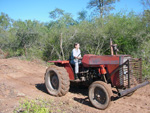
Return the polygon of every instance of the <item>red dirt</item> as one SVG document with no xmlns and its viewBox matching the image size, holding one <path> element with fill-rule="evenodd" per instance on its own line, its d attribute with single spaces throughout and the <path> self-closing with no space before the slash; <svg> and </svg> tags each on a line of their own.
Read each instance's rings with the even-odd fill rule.
<svg viewBox="0 0 150 113">
<path fill-rule="evenodd" d="M 47 67 L 42 65 L 38 63 L 20 60 L 15 58 L 11 58 L 9 59 L 0 59 L 0 113 L 8 113 L 13 112 L 14 109 L 19 105 L 19 101 L 23 98 L 23 99 L 27 98 L 32 99 L 38 98 L 54 100 L 54 102 L 63 102 L 64 104 L 68 104 L 69 107 L 64 106 L 67 112 L 80 113 L 78 112 L 85 113 L 83 112 L 90 113 L 96 113 L 100 112 L 109 113 L 115 112 L 124 113 L 138 113 L 136 112 L 143 113 L 150 113 L 150 85 L 148 85 L 144 87 L 137 90 L 132 96 L 128 97 L 126 96 L 115 100 L 111 102 L 111 105 L 105 110 L 99 110 L 93 107 L 89 101 L 87 97 L 87 93 L 88 89 L 86 88 L 82 88 L 77 86 L 75 87 L 71 87 L 70 90 L 65 96 L 61 97 L 54 97 L 49 95 L 46 90 L 44 84 L 44 74 L 46 70 Z M 66 109 L 71 109 L 69 110 Z"/>
</svg>

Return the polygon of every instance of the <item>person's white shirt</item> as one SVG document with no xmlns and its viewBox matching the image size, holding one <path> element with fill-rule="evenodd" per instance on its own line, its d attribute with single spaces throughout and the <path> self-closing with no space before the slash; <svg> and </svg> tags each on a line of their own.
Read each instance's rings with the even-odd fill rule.
<svg viewBox="0 0 150 113">
<path fill-rule="evenodd" d="M 72 50 L 71 57 L 71 61 L 72 63 L 77 62 L 78 62 L 78 59 L 75 59 L 75 57 L 81 57 L 81 53 L 80 49 L 73 48 L 75 49 Z"/>
</svg>

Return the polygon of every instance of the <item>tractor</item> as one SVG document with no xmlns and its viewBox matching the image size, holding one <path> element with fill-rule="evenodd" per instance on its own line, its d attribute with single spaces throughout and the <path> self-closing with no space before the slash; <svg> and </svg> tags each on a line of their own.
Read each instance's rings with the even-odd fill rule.
<svg viewBox="0 0 150 113">
<path fill-rule="evenodd" d="M 88 93 L 88 97 L 92 105 L 97 108 L 102 110 L 106 109 L 109 105 L 111 101 L 113 96 L 113 92 L 112 89 L 115 88 L 119 97 L 120 97 L 133 94 L 137 89 L 146 85 L 150 83 L 149 81 L 143 78 L 142 73 L 142 59 L 140 58 L 133 58 L 129 55 L 117 55 L 116 48 L 116 44 L 113 45 L 111 39 L 110 41 L 111 55 L 101 55 L 85 54 L 82 59 L 82 63 L 79 67 L 79 75 L 80 83 L 85 83 L 89 85 Z M 70 60 L 58 60 L 56 61 L 49 61 L 50 63 L 54 63 L 54 65 L 49 65 L 51 66 L 47 68 L 45 75 L 45 85 L 48 92 L 51 95 L 60 97 L 65 95 L 69 90 L 70 86 L 70 82 L 72 81 L 76 82 L 74 75 L 74 66 L 70 64 Z M 114 52 L 116 53 L 114 56 Z"/>
</svg>

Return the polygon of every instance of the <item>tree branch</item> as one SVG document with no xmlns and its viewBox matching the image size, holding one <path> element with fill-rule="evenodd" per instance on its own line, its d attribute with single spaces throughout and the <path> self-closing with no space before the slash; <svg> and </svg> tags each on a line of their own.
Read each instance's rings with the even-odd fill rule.
<svg viewBox="0 0 150 113">
<path fill-rule="evenodd" d="M 61 33 L 60 38 L 60 47 L 63 60 L 65 59 L 64 57 L 63 46 L 62 48 L 63 38 L 62 40 L 63 36 L 62 38 L 63 33 Z"/>
</svg>

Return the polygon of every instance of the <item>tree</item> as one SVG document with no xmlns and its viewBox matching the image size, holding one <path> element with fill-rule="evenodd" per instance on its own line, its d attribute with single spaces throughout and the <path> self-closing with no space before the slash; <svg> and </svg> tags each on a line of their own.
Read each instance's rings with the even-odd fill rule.
<svg viewBox="0 0 150 113">
<path fill-rule="evenodd" d="M 19 54 L 21 55 L 25 54 L 25 56 L 28 56 L 28 52 L 27 49 L 32 47 L 35 42 L 38 43 L 37 39 L 38 40 L 39 40 L 40 34 L 38 31 L 40 31 L 40 27 L 39 29 L 40 26 L 42 29 L 42 25 L 41 25 L 36 21 L 27 20 L 24 22 L 20 20 L 18 21 L 16 21 L 13 25 L 16 31 L 16 39 L 14 45 L 16 49 L 16 50 L 20 50 L 21 53 Z"/>
<path fill-rule="evenodd" d="M 57 8 L 55 10 L 50 12 L 50 17 L 57 20 L 53 21 L 52 21 L 46 26 L 48 27 L 50 31 L 49 32 L 49 39 L 47 39 L 46 47 L 45 50 L 44 54 L 46 57 L 42 58 L 46 60 L 50 58 L 52 59 L 55 58 L 63 59 L 63 60 L 67 58 L 68 60 L 68 55 L 66 51 L 68 51 L 68 42 L 71 40 L 67 40 L 72 36 L 69 35 L 72 35 L 71 30 L 69 30 L 71 26 L 73 26 L 77 24 L 77 22 L 73 19 L 71 14 L 70 13 L 66 13 L 62 10 Z M 74 31 L 75 33 L 77 32 L 75 31 Z"/>
<path fill-rule="evenodd" d="M 84 21 L 86 19 L 87 15 L 87 11 L 85 10 L 81 10 L 83 11 L 78 12 L 79 17 L 77 18 L 81 21 Z"/>
<path fill-rule="evenodd" d="M 145 25 L 147 33 L 150 33 L 150 10 L 144 10 L 143 16 L 142 20 L 144 25 Z"/>
<path fill-rule="evenodd" d="M 12 19 L 10 19 L 10 17 L 6 14 L 2 12 L 0 16 L 0 28 L 4 29 L 2 30 L 7 30 L 11 25 Z"/>
<path fill-rule="evenodd" d="M 115 8 L 111 5 L 113 4 L 117 1 L 121 1 L 119 0 L 90 0 L 90 2 L 88 4 L 87 8 L 91 8 L 89 9 L 95 8 L 95 11 L 99 11 L 100 15 L 101 19 L 105 13 L 106 15 L 106 12 L 108 12 L 113 9 Z"/>
<path fill-rule="evenodd" d="M 141 2 L 145 9 L 149 9 L 150 11 L 150 0 L 141 0 Z"/>
<path fill-rule="evenodd" d="M 150 33 L 149 31 L 150 29 L 150 0 L 141 0 L 141 2 L 144 8 L 143 17 L 142 19 L 143 23 L 146 27 L 147 34 L 148 33 Z"/>
<path fill-rule="evenodd" d="M 10 34 L 9 35 L 9 30 L 11 27 L 12 20 L 7 14 L 3 13 L 1 13 L 0 18 L 0 49 L 5 49 L 9 47 L 10 47 L 11 41 L 11 37 L 9 36 Z"/>
<path fill-rule="evenodd" d="M 142 23 L 144 26 L 144 28 L 140 31 L 143 31 L 143 34 L 140 36 L 146 40 L 141 41 L 142 43 L 141 42 L 141 47 L 140 47 L 138 52 L 138 56 L 142 58 L 143 64 L 143 71 L 142 71 L 144 76 L 145 76 L 149 78 L 150 78 L 150 62 L 149 58 L 150 59 L 149 55 L 150 53 L 150 43 L 149 45 L 150 41 L 150 0 L 141 0 L 141 2 L 143 6 L 144 10 L 143 12 Z"/>
<path fill-rule="evenodd" d="M 64 16 L 64 10 L 57 8 L 56 9 L 50 12 L 49 11 L 50 18 L 55 19 L 56 19 L 62 16 L 63 14 Z"/>
</svg>

